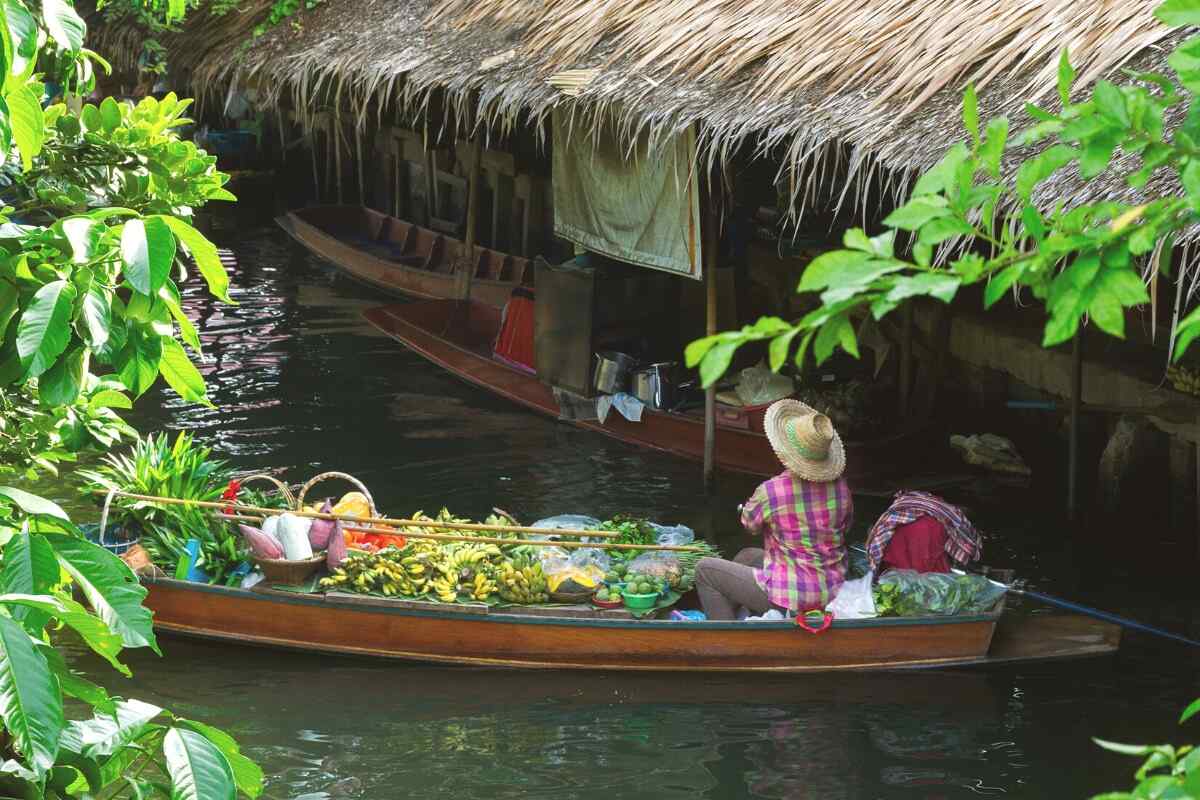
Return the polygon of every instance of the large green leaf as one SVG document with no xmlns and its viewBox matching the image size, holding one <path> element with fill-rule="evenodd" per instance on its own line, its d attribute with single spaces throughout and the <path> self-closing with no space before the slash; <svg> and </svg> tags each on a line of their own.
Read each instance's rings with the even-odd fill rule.
<svg viewBox="0 0 1200 800">
<path fill-rule="evenodd" d="M 59 739 L 65 724 L 62 699 L 57 681 L 26 631 L 12 619 L 0 616 L 0 713 L 7 731 L 20 751 L 27 766 L 42 775 L 54 765 L 59 748 Z"/>
<path fill-rule="evenodd" d="M 86 610 L 83 606 L 69 598 L 45 594 L 0 594 L 0 605 L 24 607 L 47 614 L 73 629 L 93 651 L 108 661 L 116 669 L 127 676 L 132 673 L 116 658 L 123 648 L 121 637 L 114 633 L 102 619 Z"/>
<path fill-rule="evenodd" d="M 89 720 L 71 721 L 67 726 L 62 738 L 62 747 L 93 758 L 103 758 L 117 753 L 146 733 L 153 720 L 163 713 L 162 708 L 134 699 L 117 701 L 115 714 L 99 714 Z"/>
<path fill-rule="evenodd" d="M 2 340 L 9 323 L 19 309 L 18 292 L 15 285 L 7 280 L 0 280 L 0 340 Z"/>
<path fill-rule="evenodd" d="M 89 216 L 79 215 L 65 218 L 56 224 L 56 228 L 62 231 L 63 236 L 67 239 L 73 262 L 82 264 L 88 262 L 94 257 L 96 248 L 106 227 Z"/>
<path fill-rule="evenodd" d="M 39 496 L 14 487 L 0 486 L 0 496 L 8 499 L 24 512 L 29 515 L 54 517 L 69 522 L 69 516 L 56 504 Z"/>
<path fill-rule="evenodd" d="M 21 531 L 4 546 L 2 563 L 0 563 L 0 592 L 37 595 L 47 593 L 60 582 L 61 571 L 52 549 L 42 536 Z M 10 608 L 11 615 L 33 635 L 39 635 L 50 615 L 27 607 Z"/>
<path fill-rule="evenodd" d="M 229 278 L 219 256 L 217 249 L 203 234 L 187 223 L 174 217 L 160 216 L 155 218 L 166 224 L 191 255 L 213 295 L 226 302 L 233 303 L 228 294 Z"/>
<path fill-rule="evenodd" d="M 46 534 L 47 539 L 54 549 L 60 563 L 76 582 L 94 611 L 122 640 L 127 647 L 149 647 L 159 653 L 153 630 L 151 612 L 141 604 L 146 592 L 130 569 L 122 560 L 105 549 L 83 539 L 60 534 Z"/>
<path fill-rule="evenodd" d="M 171 728 L 164 737 L 163 750 L 173 789 L 172 800 L 236 800 L 236 783 L 229 763 L 218 747 L 198 732 L 184 728 Z"/>
<path fill-rule="evenodd" d="M 16 90 L 9 92 L 5 97 L 9 108 L 9 119 L 13 138 L 19 150 L 24 170 L 29 170 L 32 166 L 32 160 L 41 153 L 45 135 L 44 113 L 37 94 L 28 86 L 23 86 Z"/>
<path fill-rule="evenodd" d="M 10 79 L 6 82 L 9 87 L 23 83 L 25 79 L 33 70 L 38 48 L 38 27 L 36 21 L 25 6 L 18 0 L 3 0 L 5 20 L 12 49 L 12 53 L 6 53 L 9 66 L 9 73 L 15 80 Z"/>
<path fill-rule="evenodd" d="M 131 219 L 124 224 L 121 239 L 121 249 L 125 277 L 136 291 L 148 296 L 154 296 L 165 283 L 175 256 L 175 237 L 159 219 L 151 218 L 144 221 L 140 219 Z"/>
<path fill-rule="evenodd" d="M 116 358 L 114 363 L 122 382 L 137 398 L 153 385 L 159 373 L 159 363 L 162 357 L 162 337 L 152 331 L 147 331 L 140 325 L 131 325 L 126 343 Z"/>
<path fill-rule="evenodd" d="M 86 25 L 71 5 L 63 0 L 42 0 L 42 11 L 43 19 L 47 32 L 54 41 L 63 49 L 73 53 L 81 50 L 86 33 Z"/>
<path fill-rule="evenodd" d="M 84 297 L 81 312 L 81 317 L 83 324 L 81 332 L 92 348 L 102 348 L 109 338 L 111 323 L 111 306 L 109 290 L 94 284 L 87 291 Z"/>
<path fill-rule="evenodd" d="M 239 791 L 254 799 L 261 795 L 263 788 L 263 772 L 259 766 L 241 753 L 239 745 L 233 737 L 224 731 L 201 722 L 183 719 L 178 719 L 176 724 L 196 731 L 217 746 L 229 762 Z"/>
<path fill-rule="evenodd" d="M 105 132 L 111 133 L 117 129 L 121 124 L 122 118 L 121 109 L 118 103 L 110 96 L 106 96 L 100 104 L 99 110 L 101 125 Z"/>
<path fill-rule="evenodd" d="M 57 677 L 64 694 L 86 703 L 98 713 L 111 717 L 116 714 L 116 705 L 105 689 L 91 682 L 69 668 L 61 652 L 47 644 L 39 645 L 39 650 L 45 658 L 51 670 Z M 60 741 L 61 747 L 66 747 L 65 740 L 68 732 L 64 732 L 64 739 Z"/>
<path fill-rule="evenodd" d="M 168 384 L 185 400 L 211 405 L 206 394 L 203 377 L 192 363 L 183 347 L 175 339 L 163 337 L 162 342 L 162 358 L 159 365 L 160 372 Z"/>
<path fill-rule="evenodd" d="M 72 406 L 79 395 L 87 374 L 87 352 L 81 347 L 74 347 L 41 376 L 38 387 L 39 400 L 43 406 L 50 407 Z"/>
<path fill-rule="evenodd" d="M 199 355 L 202 351 L 202 346 L 195 326 L 183 309 L 180 294 L 173 281 L 168 279 L 158 293 L 159 297 L 168 309 L 171 315 L 179 326 L 181 339 Z"/>
<path fill-rule="evenodd" d="M 20 317 L 17 330 L 17 352 L 27 377 L 37 377 L 47 370 L 64 350 L 71 338 L 70 320 L 76 289 L 66 280 L 57 280 L 46 284 L 37 291 Z"/>
</svg>

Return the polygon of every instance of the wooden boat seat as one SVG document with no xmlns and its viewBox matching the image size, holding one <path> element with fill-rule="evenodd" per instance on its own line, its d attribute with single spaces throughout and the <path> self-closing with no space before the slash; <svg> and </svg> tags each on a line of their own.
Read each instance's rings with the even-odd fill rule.
<svg viewBox="0 0 1200 800">
<path fill-rule="evenodd" d="M 504 276 L 510 257 L 504 253 L 484 247 L 477 247 L 476 260 L 475 278 L 489 280 L 507 280 Z"/>
<path fill-rule="evenodd" d="M 434 271 L 444 271 L 443 257 L 444 249 L 444 236 L 416 225 L 409 225 L 407 234 L 402 250 L 406 262 L 423 269 Z"/>
</svg>

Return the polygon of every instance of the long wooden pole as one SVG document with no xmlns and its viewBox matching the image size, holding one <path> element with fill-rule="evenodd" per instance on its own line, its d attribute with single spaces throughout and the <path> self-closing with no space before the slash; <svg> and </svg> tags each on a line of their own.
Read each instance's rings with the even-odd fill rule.
<svg viewBox="0 0 1200 800">
<path fill-rule="evenodd" d="M 265 508 L 226 501 L 204 501 L 146 495 L 116 491 L 113 496 L 168 505 L 179 505 L 222 510 L 227 509 L 251 514 L 276 515 L 286 513 L 301 517 L 344 522 L 355 528 L 372 525 L 384 525 L 394 527 L 427 527 L 469 531 L 537 534 L 549 534 L 580 537 L 615 538 L 620 536 L 620 532 L 490 525 L 477 523 L 459 523 L 409 519 L 397 519 L 381 517 L 360 517 L 327 513 Z M 109 493 L 98 489 L 95 494 L 103 496 Z"/>
<path fill-rule="evenodd" d="M 483 132 L 478 130 L 471 141 L 471 161 L 469 169 L 466 227 L 464 234 L 464 251 L 461 268 L 466 272 L 463 279 L 462 299 L 469 303 L 473 279 L 476 266 L 475 250 L 476 232 L 479 209 L 479 191 L 482 163 L 482 146 Z"/>
<path fill-rule="evenodd" d="M 717 234 L 716 189 L 710 175 L 707 196 L 707 205 L 702 243 L 702 257 L 706 302 L 706 335 L 711 336 L 717 333 L 717 278 L 716 271 L 718 238 Z M 712 495 L 716 492 L 715 436 L 716 431 L 716 383 L 705 390 L 704 488 L 707 494 Z"/>
</svg>

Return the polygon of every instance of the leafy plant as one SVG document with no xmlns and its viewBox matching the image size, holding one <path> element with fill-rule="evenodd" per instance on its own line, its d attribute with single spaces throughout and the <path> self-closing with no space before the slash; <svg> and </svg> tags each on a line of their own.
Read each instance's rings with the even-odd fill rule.
<svg viewBox="0 0 1200 800">
<path fill-rule="evenodd" d="M 965 89 L 962 118 L 967 137 L 917 180 L 907 202 L 882 221 L 886 229 L 873 237 L 860 228 L 845 232 L 842 248 L 816 257 L 803 274 L 797 291 L 818 294 L 820 306 L 796 322 L 766 316 L 751 326 L 691 342 L 685 354 L 688 366 L 699 366 L 704 385 L 710 386 L 725 372 L 738 348 L 750 342 L 768 342 L 770 367 L 778 371 L 791 355 L 800 367 L 810 355 L 821 364 L 838 348 L 858 356 L 854 317 L 869 314 L 879 320 L 904 303 L 921 296 L 948 304 L 964 287 L 982 285 L 985 308 L 1011 292 L 1028 292 L 1047 309 L 1042 343 L 1048 348 L 1073 338 L 1085 316 L 1110 336 L 1124 337 L 1125 310 L 1150 302 L 1141 269 L 1170 276 L 1175 236 L 1200 221 L 1200 108 L 1192 96 L 1200 87 L 1200 36 L 1184 41 L 1168 59 L 1175 77 L 1158 73 L 1128 73 L 1129 83 L 1098 82 L 1086 100 L 1072 101 L 1075 71 L 1064 51 L 1058 72 L 1059 113 L 1026 105 L 1033 123 L 1014 144 L 1009 141 L 1009 121 L 1001 116 L 981 125 L 974 87 Z M 1172 173 L 1184 190 L 1183 195 L 1159 197 L 1137 205 L 1106 201 L 1046 210 L 1032 202 L 1040 185 L 1071 166 L 1087 181 L 1105 172 L 1118 152 L 1132 157 L 1137 167 L 1125 176 L 1130 187 L 1141 189 L 1159 172 Z M 1169 0 L 1155 11 L 1158 18 L 1170 26 L 1200 25 L 1200 0 Z M 1200 309 L 1194 309 L 1173 329 L 1173 359 L 1178 360 L 1200 333 Z M 1001 168 L 1014 148 L 1035 144 L 1045 148 L 1007 171 Z M 1165 112 L 1179 105 L 1188 108 L 1180 126 L 1168 132 Z M 955 251 L 954 244 L 966 241 L 971 249 Z M 911 248 L 908 256 L 898 250 L 901 240 Z"/>
<path fill-rule="evenodd" d="M 1129 792 L 1109 792 L 1094 796 L 1091 800 L 1139 800 L 1153 798 L 1157 800 L 1194 800 L 1200 797 L 1200 751 L 1191 745 L 1177 747 L 1170 745 L 1128 745 L 1097 739 L 1093 739 L 1100 747 L 1119 754 L 1146 758 L 1134 775 L 1136 786 Z M 1189 705 L 1182 714 L 1179 721 L 1181 725 L 1200 712 L 1200 700 L 1196 700 Z"/>
<path fill-rule="evenodd" d="M 83 491 L 92 494 L 100 492 L 120 492 L 186 500 L 214 501 L 219 499 L 232 474 L 225 461 L 212 458 L 211 448 L 198 443 L 189 432 L 179 432 L 173 443 L 166 433 L 148 436 L 138 441 L 128 453 L 114 453 L 104 457 L 100 466 L 91 470 L 81 470 L 77 473 L 83 480 Z M 112 501 L 109 523 L 131 528 L 135 532 L 145 535 L 155 528 L 177 522 L 184 508 L 119 497 Z"/>
</svg>

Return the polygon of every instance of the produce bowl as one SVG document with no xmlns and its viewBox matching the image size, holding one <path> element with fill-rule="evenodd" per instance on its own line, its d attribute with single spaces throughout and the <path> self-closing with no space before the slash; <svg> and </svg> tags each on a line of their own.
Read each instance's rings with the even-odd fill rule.
<svg viewBox="0 0 1200 800">
<path fill-rule="evenodd" d="M 614 609 L 622 607 L 624 603 L 622 599 L 611 600 L 601 600 L 593 596 L 591 603 L 597 607 L 607 609 Z"/>
<path fill-rule="evenodd" d="M 660 593 L 639 594 L 623 593 L 624 604 L 627 608 L 635 610 L 643 610 L 653 608 L 657 603 L 660 597 Z"/>
<path fill-rule="evenodd" d="M 271 584 L 296 585 L 304 584 L 326 561 L 326 555 L 324 551 L 310 559 L 300 560 L 287 560 L 279 559 L 253 558 L 263 573 L 265 582 Z"/>
</svg>

